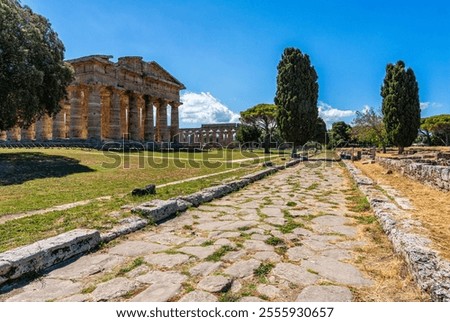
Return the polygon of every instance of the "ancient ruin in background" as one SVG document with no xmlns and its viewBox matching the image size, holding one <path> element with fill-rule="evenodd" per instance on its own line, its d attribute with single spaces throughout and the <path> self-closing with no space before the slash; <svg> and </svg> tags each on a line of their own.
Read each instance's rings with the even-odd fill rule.
<svg viewBox="0 0 450 322">
<path fill-rule="evenodd" d="M 75 79 L 67 89 L 68 93 L 68 100 L 63 102 L 61 111 L 53 117 L 45 115 L 27 129 L 15 128 L 1 133 L 0 140 L 16 141 L 81 140 L 95 142 L 113 140 L 126 140 L 168 142 L 176 142 L 179 129 L 178 107 L 181 105 L 179 92 L 186 87 L 179 81 L 154 61 L 146 62 L 140 57 L 131 56 L 119 58 L 117 63 L 111 62 L 112 56 L 102 55 L 93 55 L 67 61 L 74 67 Z M 170 109 L 170 124 L 168 124 L 168 109 Z"/>
</svg>

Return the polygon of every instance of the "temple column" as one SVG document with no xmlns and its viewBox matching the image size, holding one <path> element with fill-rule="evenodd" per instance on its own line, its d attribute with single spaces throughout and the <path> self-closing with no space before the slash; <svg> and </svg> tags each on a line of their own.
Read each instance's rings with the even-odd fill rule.
<svg viewBox="0 0 450 322">
<path fill-rule="evenodd" d="M 151 97 L 146 96 L 145 98 L 144 121 L 144 140 L 147 141 L 154 141 L 154 121 L 153 117 L 154 113 L 153 102 L 151 98 Z"/>
<path fill-rule="evenodd" d="M 21 139 L 21 130 L 18 126 L 14 126 L 14 127 L 7 131 L 7 137 L 9 141 L 20 141 Z"/>
<path fill-rule="evenodd" d="M 132 140 L 139 140 L 139 103 L 138 105 L 139 98 L 137 94 L 132 93 L 131 95 L 130 93 L 129 108 L 129 124 L 128 128 L 129 132 L 129 138 Z"/>
<path fill-rule="evenodd" d="M 143 95 L 139 95 L 138 98 L 137 102 L 138 112 L 138 125 L 137 134 L 138 132 L 137 140 L 141 140 L 140 141 L 144 140 L 145 128 L 145 109 L 146 103 L 145 99 Z"/>
<path fill-rule="evenodd" d="M 111 94 L 111 100 L 110 121 L 109 128 L 110 138 L 115 139 L 113 140 L 118 140 L 122 139 L 121 130 L 121 95 L 119 91 L 115 90 L 113 90 Z"/>
<path fill-rule="evenodd" d="M 66 137 L 66 122 L 67 116 L 66 111 L 66 105 L 64 105 L 64 106 L 60 111 L 59 113 L 54 116 L 53 121 L 53 139 L 65 139 Z"/>
<path fill-rule="evenodd" d="M 163 100 L 159 100 L 157 103 L 156 131 L 156 141 L 162 142 L 163 141 L 167 141 L 168 139 L 167 115 L 167 102 Z"/>
<path fill-rule="evenodd" d="M 216 130 L 214 142 L 221 144 L 223 143 L 221 136 L 222 135 L 221 130 L 217 129 L 219 130 Z"/>
<path fill-rule="evenodd" d="M 112 94 L 110 89 L 106 88 L 102 88 L 100 92 L 101 102 L 101 134 L 100 136 L 102 140 L 107 139 L 111 139 L 111 126 L 110 128 L 111 120 Z"/>
<path fill-rule="evenodd" d="M 87 115 L 88 115 L 87 122 L 88 126 L 87 128 L 88 132 L 87 139 L 101 140 L 101 97 L 99 89 L 96 85 L 90 88 L 88 96 L 88 101 L 87 105 L 88 107 L 88 111 Z"/>
<path fill-rule="evenodd" d="M 121 92 L 120 99 L 120 131 L 121 131 L 120 135 L 122 139 L 128 140 L 129 138 L 128 132 L 129 124 L 129 110 L 130 98 L 127 92 Z"/>
<path fill-rule="evenodd" d="M 49 115 L 45 114 L 36 122 L 36 140 L 43 141 L 52 139 L 52 119 Z"/>
<path fill-rule="evenodd" d="M 70 109 L 71 113 L 70 122 L 70 138 L 77 139 L 83 139 L 83 120 L 82 109 L 83 111 L 82 103 L 83 95 L 81 89 L 75 86 L 70 92 Z"/>
<path fill-rule="evenodd" d="M 22 141 L 30 141 L 35 140 L 35 123 L 32 123 L 28 128 L 24 128 L 22 129 L 21 138 Z"/>
<path fill-rule="evenodd" d="M 52 140 L 53 138 L 53 118 L 50 116 L 46 114 L 45 114 L 43 118 L 44 118 L 44 127 L 45 139 L 48 140 Z"/>
<path fill-rule="evenodd" d="M 171 121 L 170 134 L 170 138 L 172 142 L 179 142 L 179 106 L 182 104 L 178 102 L 172 102 L 171 105 Z"/>
</svg>

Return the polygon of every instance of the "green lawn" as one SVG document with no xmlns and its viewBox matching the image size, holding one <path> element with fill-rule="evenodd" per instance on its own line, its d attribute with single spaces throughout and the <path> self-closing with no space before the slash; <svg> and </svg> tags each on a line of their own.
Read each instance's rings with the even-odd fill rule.
<svg viewBox="0 0 450 322">
<path fill-rule="evenodd" d="M 63 149 L 16 149 L 14 150 L 0 150 L 0 215 L 46 208 L 57 205 L 104 196 L 115 196 L 128 193 L 134 188 L 144 186 L 152 183 L 157 185 L 193 177 L 210 174 L 250 165 L 256 163 L 251 158 L 259 157 L 264 158 L 264 154 L 254 153 L 242 153 L 238 151 L 213 151 L 206 153 L 169 153 L 147 152 L 121 154 L 117 153 L 104 153 L 100 151 L 91 151 Z M 232 160 L 250 159 L 246 162 L 232 162 Z M 265 157 L 277 158 L 277 155 Z"/>
<path fill-rule="evenodd" d="M 270 159 L 276 163 L 284 162 L 278 154 L 264 155 L 260 150 L 250 154 L 237 151 L 213 151 L 206 153 L 164 153 L 144 152 L 121 155 L 106 155 L 98 151 L 92 151 L 61 149 L 16 149 L 12 150 L 0 150 L 0 216 L 7 214 L 46 208 L 71 202 L 96 198 L 102 196 L 112 196 L 108 199 L 93 201 L 89 204 L 62 211 L 55 211 L 7 221 L 0 225 L 0 252 L 21 246 L 77 228 L 91 228 L 103 231 L 108 230 L 121 219 L 132 214 L 128 211 L 122 211 L 117 215 L 122 205 L 135 204 L 153 199 L 166 199 L 184 194 L 192 193 L 215 184 L 237 179 L 244 175 L 261 169 L 259 162 Z M 156 195 L 141 197 L 132 197 L 130 191 L 134 188 L 153 183 L 158 185 L 208 174 L 213 176 L 158 188 Z M 256 157 L 260 157 L 259 161 L 252 161 Z M 221 173 L 231 169 L 236 171 Z M 248 161 L 231 162 L 244 159 Z"/>
</svg>

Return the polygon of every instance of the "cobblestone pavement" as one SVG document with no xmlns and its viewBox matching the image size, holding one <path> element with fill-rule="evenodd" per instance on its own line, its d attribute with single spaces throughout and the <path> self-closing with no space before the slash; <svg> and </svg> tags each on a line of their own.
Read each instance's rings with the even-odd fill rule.
<svg viewBox="0 0 450 322">
<path fill-rule="evenodd" d="M 251 301 L 352 301 L 351 288 L 370 286 L 373 282 L 348 261 L 354 256 L 352 249 L 362 246 L 363 242 L 358 239 L 358 226 L 347 216 L 350 212 L 346 205 L 345 189 L 349 188 L 342 169 L 337 164 L 317 167 L 310 163 L 282 171 L 223 198 L 190 210 L 164 223 L 127 236 L 104 247 L 100 250 L 49 272 L 40 278 L 0 296 L 0 300 L 13 301 Z"/>
</svg>

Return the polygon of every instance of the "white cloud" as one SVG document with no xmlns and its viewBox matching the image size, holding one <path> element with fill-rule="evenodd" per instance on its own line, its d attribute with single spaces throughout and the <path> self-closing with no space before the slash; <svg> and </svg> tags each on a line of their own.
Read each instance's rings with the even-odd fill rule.
<svg viewBox="0 0 450 322">
<path fill-rule="evenodd" d="M 352 110 L 342 110 L 332 107 L 332 106 L 321 101 L 319 101 L 318 104 L 319 116 L 328 124 L 338 121 L 340 121 L 344 118 L 346 118 L 354 116 L 356 112 Z"/>
<path fill-rule="evenodd" d="M 370 111 L 371 109 L 372 108 L 368 105 L 364 105 L 362 111 L 360 112 L 365 113 L 366 113 Z"/>
<path fill-rule="evenodd" d="M 441 103 L 433 102 L 421 102 L 420 105 L 421 110 L 424 110 L 428 108 L 441 108 L 443 105 Z"/>
<path fill-rule="evenodd" d="M 199 93 L 187 92 L 180 97 L 182 104 L 179 110 L 180 124 L 189 124 L 189 126 L 199 126 L 200 124 L 211 123 L 232 123 L 239 122 L 239 114 L 233 112 L 228 107 L 224 105 L 208 92 L 207 93 L 203 92 Z"/>
</svg>

